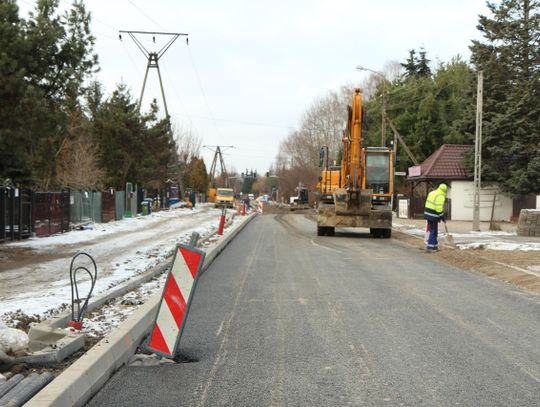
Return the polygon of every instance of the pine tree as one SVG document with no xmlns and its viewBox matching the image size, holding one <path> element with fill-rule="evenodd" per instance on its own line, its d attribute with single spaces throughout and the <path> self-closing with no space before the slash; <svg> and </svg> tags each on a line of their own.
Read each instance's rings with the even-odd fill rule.
<svg viewBox="0 0 540 407">
<path fill-rule="evenodd" d="M 416 75 L 420 77 L 431 76 L 431 70 L 429 66 L 430 60 L 426 58 L 426 53 L 427 53 L 422 47 L 420 53 L 419 51 L 420 58 L 416 60 Z"/>
<path fill-rule="evenodd" d="M 405 70 L 404 76 L 408 78 L 416 76 L 417 72 L 417 65 L 416 52 L 414 49 L 410 49 L 412 50 L 409 50 L 409 56 L 405 63 L 401 63 L 401 66 L 406 69 Z"/>
<path fill-rule="evenodd" d="M 15 1 L 0 1 L 0 94 L 2 102 L 0 109 L 0 178 L 10 178 L 17 184 L 36 184 L 44 189 L 54 185 L 56 159 L 69 132 L 68 127 L 70 112 L 77 112 L 80 96 L 85 92 L 84 82 L 94 71 L 96 59 L 92 52 L 94 40 L 89 30 L 90 18 L 81 1 L 75 1 L 71 9 L 62 15 L 58 14 L 58 0 L 39 0 L 27 20 L 20 19 Z"/>
<path fill-rule="evenodd" d="M 427 51 L 420 47 L 419 57 L 418 58 L 415 49 L 409 50 L 409 56 L 405 62 L 400 64 L 405 70 L 404 77 L 407 78 L 415 77 L 417 78 L 422 77 L 431 76 L 432 73 L 428 63 L 432 62 L 426 57 Z"/>
<path fill-rule="evenodd" d="M 119 85 L 110 98 L 100 105 L 93 119 L 93 136 L 96 143 L 99 147 L 100 166 L 106 170 L 106 185 L 118 189 L 122 189 L 128 181 L 142 185 L 143 178 L 135 165 L 142 162 L 142 153 L 145 148 L 142 134 L 144 126 L 138 111 L 137 104 L 131 96 L 125 85 Z"/>
<path fill-rule="evenodd" d="M 24 130 L 24 119 L 25 109 L 33 102 L 32 93 L 25 81 L 25 60 L 20 57 L 24 54 L 25 42 L 23 27 L 23 22 L 18 15 L 19 10 L 15 1 L 1 1 L 0 6 L 0 97 L 1 102 L 0 111 L 0 179 L 9 179 L 16 182 L 23 180 L 27 181 L 31 179 L 32 169 L 30 164 L 28 147 L 31 143 L 31 133 Z"/>
<path fill-rule="evenodd" d="M 526 194 L 540 191 L 540 2 L 536 0 L 503 0 L 498 4 L 487 3 L 491 16 L 480 16 L 478 27 L 484 37 L 484 41 L 473 41 L 471 47 L 472 55 L 471 60 L 478 70 L 484 71 L 483 172 L 484 179 L 498 182 L 504 190 L 512 194 Z"/>
<path fill-rule="evenodd" d="M 120 84 L 110 97 L 102 103 L 94 104 L 95 114 L 92 118 L 92 132 L 94 141 L 99 147 L 99 163 L 106 173 L 106 185 L 119 189 L 123 189 L 126 182 L 130 182 L 153 189 L 164 188 L 166 179 L 175 177 L 171 174 L 171 167 L 177 158 L 176 145 L 172 137 L 168 120 L 157 120 L 158 109 L 155 101 L 151 104 L 151 109 L 147 114 L 141 115 L 136 102 L 125 85 Z M 98 97 L 95 92 L 99 92 L 94 88 L 93 98 Z"/>
<path fill-rule="evenodd" d="M 454 57 L 449 63 L 440 63 L 434 73 L 426 76 L 414 76 L 392 82 L 389 87 L 387 96 L 388 100 L 387 111 L 388 116 L 404 138 L 417 160 L 422 161 L 434 152 L 444 143 L 469 143 L 470 139 L 461 131 L 463 118 L 467 113 L 469 106 L 474 106 L 471 89 L 473 88 L 473 74 L 469 66 L 458 57 Z M 366 127 L 366 140 L 370 143 L 376 142 L 380 132 L 380 104 L 375 100 L 367 102 Z M 402 154 L 402 150 L 398 147 L 398 153 L 401 157 L 399 166 L 399 170 L 404 170 L 413 163 Z"/>
</svg>

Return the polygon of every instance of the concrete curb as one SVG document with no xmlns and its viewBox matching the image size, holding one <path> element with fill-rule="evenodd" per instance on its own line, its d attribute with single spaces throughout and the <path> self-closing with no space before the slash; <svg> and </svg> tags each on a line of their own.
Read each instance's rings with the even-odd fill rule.
<svg viewBox="0 0 540 407">
<path fill-rule="evenodd" d="M 119 326 L 115 331 L 108 335 L 63 372 L 25 405 L 31 407 L 55 406 L 60 407 L 83 406 L 103 386 L 116 370 L 128 363 L 137 348 L 150 331 L 153 317 L 157 310 L 161 296 L 161 291 L 152 296 Z M 228 232 L 218 244 L 206 253 L 205 261 L 202 271 L 206 271 L 215 259 L 238 234 L 257 214 L 253 213 L 240 224 Z"/>
</svg>

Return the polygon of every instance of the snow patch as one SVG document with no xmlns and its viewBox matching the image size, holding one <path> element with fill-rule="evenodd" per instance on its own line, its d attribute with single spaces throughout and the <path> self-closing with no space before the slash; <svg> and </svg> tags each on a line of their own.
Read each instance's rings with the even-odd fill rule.
<svg viewBox="0 0 540 407">
<path fill-rule="evenodd" d="M 28 344 L 28 335 L 24 332 L 20 330 L 14 328 L 10 328 L 3 324 L 0 324 L 0 352 L 7 354 L 12 354 L 17 353 L 23 351 L 27 348 Z"/>
<path fill-rule="evenodd" d="M 540 243 L 531 242 L 515 243 L 496 241 L 487 241 L 483 242 L 477 242 L 462 244 L 458 243 L 457 247 L 462 250 L 475 250 L 482 249 L 504 251 L 540 251 Z"/>
<path fill-rule="evenodd" d="M 130 218 L 104 224 L 95 224 L 93 230 L 74 231 L 60 235 L 42 238 L 34 238 L 20 242 L 8 243 L 5 247 L 14 246 L 38 251 L 35 263 L 2 272 L 3 283 L 0 289 L 0 315 L 20 310 L 29 315 L 34 313 L 42 317 L 48 311 L 64 305 L 71 300 L 71 289 L 69 283 L 69 266 L 72 256 L 82 249 L 94 257 L 98 266 L 98 277 L 93 296 L 103 293 L 135 276 L 145 272 L 163 261 L 173 253 L 177 243 L 188 243 L 192 233 L 196 232 L 206 237 L 217 229 L 221 211 L 201 205 L 195 210 L 185 209 L 156 212 L 144 217 Z M 84 298 L 90 286 L 89 278 L 82 278 L 78 288 Z M 60 253 L 60 257 L 49 259 L 40 259 L 39 253 Z"/>
</svg>

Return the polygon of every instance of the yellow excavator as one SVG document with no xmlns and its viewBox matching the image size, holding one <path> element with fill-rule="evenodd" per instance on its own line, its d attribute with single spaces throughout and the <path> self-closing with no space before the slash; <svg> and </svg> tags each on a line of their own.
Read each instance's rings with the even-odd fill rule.
<svg viewBox="0 0 540 407">
<path fill-rule="evenodd" d="M 343 155 L 341 166 L 328 166 L 328 147 L 323 147 L 320 151 L 320 161 L 321 173 L 318 184 L 317 225 L 317 236 L 334 236 L 336 227 L 360 227 L 369 228 L 373 237 L 384 238 L 391 238 L 392 215 L 391 206 L 393 190 L 394 155 L 392 150 L 386 147 L 363 147 L 362 132 L 363 111 L 362 106 L 362 95 L 360 89 L 355 89 L 351 105 L 348 110 L 348 123 L 342 139 L 343 145 Z"/>
</svg>

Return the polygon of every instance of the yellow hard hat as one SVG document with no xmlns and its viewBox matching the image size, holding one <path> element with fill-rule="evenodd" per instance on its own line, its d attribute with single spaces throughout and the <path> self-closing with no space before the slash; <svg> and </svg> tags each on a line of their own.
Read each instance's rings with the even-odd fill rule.
<svg viewBox="0 0 540 407">
<path fill-rule="evenodd" d="M 446 192 L 448 188 L 446 184 L 442 183 L 441 183 L 438 188 L 440 190 L 444 192 Z"/>
</svg>

